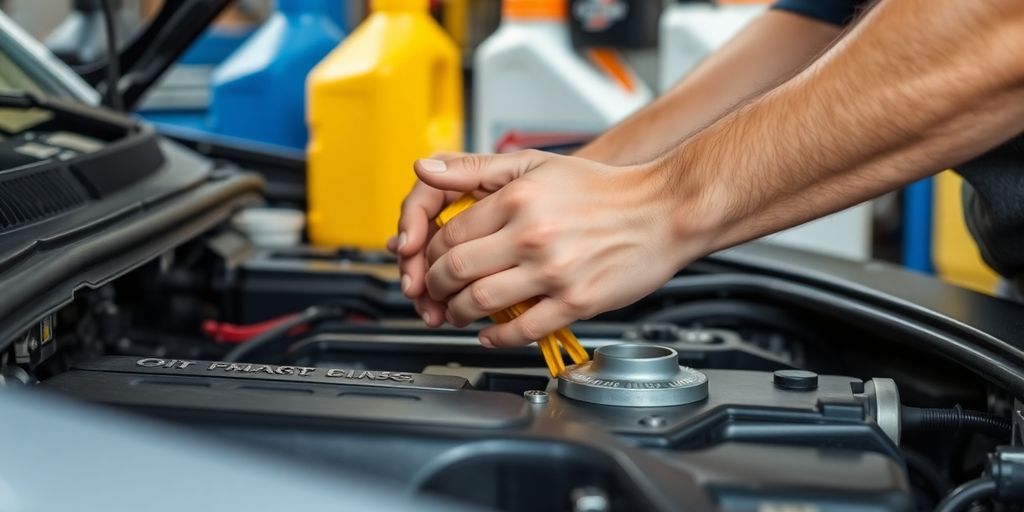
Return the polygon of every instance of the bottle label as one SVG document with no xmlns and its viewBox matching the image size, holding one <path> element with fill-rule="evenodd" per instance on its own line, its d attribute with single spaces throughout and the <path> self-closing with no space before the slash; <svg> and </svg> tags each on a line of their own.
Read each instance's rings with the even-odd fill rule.
<svg viewBox="0 0 1024 512">
<path fill-rule="evenodd" d="M 616 23 L 626 18 L 629 13 L 629 4 L 622 0 L 579 0 L 574 3 L 572 13 L 579 22 L 584 30 L 590 32 L 604 32 Z"/>
</svg>

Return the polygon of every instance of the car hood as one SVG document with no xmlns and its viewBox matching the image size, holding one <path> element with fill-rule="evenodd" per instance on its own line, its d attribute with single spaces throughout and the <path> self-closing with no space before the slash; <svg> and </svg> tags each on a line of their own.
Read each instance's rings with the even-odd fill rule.
<svg viewBox="0 0 1024 512">
<path fill-rule="evenodd" d="M 130 40 L 122 44 L 117 56 L 121 73 L 117 86 L 126 110 L 133 111 L 144 95 L 205 30 L 222 11 L 230 4 L 230 0 L 176 0 L 163 2 L 161 9 L 147 26 Z M 107 57 L 99 61 L 71 67 L 88 83 L 99 90 L 107 90 L 107 71 L 110 61 Z"/>
</svg>

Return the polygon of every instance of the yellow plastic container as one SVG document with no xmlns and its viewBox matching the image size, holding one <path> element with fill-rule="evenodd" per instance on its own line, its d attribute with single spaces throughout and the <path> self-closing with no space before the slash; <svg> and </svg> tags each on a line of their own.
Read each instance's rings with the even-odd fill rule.
<svg viewBox="0 0 1024 512">
<path fill-rule="evenodd" d="M 934 184 L 933 221 L 933 260 L 938 274 L 948 282 L 988 294 L 994 294 L 999 276 L 983 261 L 976 243 L 970 234 L 965 222 L 962 204 L 962 178 L 953 171 L 947 170 L 936 176 Z"/>
<path fill-rule="evenodd" d="M 308 221 L 310 240 L 317 246 L 345 246 L 379 250 L 396 231 L 401 201 L 414 183 L 413 160 L 441 151 L 461 151 L 463 130 L 461 64 L 457 47 L 428 13 L 428 0 L 373 0 L 371 15 L 310 73 L 307 84 L 310 141 L 308 147 Z"/>
</svg>

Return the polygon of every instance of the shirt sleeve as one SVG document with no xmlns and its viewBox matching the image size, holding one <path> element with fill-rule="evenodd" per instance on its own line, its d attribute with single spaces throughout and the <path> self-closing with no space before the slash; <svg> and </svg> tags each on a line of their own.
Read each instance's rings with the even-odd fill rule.
<svg viewBox="0 0 1024 512">
<path fill-rule="evenodd" d="M 778 0 L 771 8 L 791 12 L 838 25 L 845 25 L 853 20 L 859 8 L 866 7 L 870 0 Z"/>
</svg>

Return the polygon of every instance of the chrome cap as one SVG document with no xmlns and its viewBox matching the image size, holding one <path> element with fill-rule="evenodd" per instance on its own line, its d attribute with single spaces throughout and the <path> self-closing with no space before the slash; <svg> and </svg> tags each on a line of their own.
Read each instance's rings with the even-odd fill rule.
<svg viewBox="0 0 1024 512">
<path fill-rule="evenodd" d="M 595 350 L 592 361 L 569 367 L 559 375 L 557 387 L 560 394 L 576 400 L 605 405 L 639 407 L 671 406 L 692 403 L 705 399 L 708 394 L 707 377 L 699 371 L 678 365 L 678 353 L 670 348 L 656 345 L 638 344 L 606 345 Z"/>
</svg>

